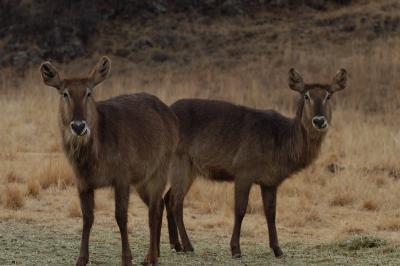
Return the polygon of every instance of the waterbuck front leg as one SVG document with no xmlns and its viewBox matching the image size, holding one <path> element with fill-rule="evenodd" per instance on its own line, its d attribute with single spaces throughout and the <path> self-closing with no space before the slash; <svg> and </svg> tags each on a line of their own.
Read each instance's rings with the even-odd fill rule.
<svg viewBox="0 0 400 266">
<path fill-rule="evenodd" d="M 240 239 L 241 225 L 247 209 L 249 193 L 251 188 L 252 183 L 235 180 L 235 192 L 234 196 L 235 200 L 235 215 L 234 226 L 230 244 L 231 248 L 232 258 L 241 258 Z"/>
<path fill-rule="evenodd" d="M 277 187 L 271 187 L 261 186 L 261 191 L 263 203 L 264 211 L 266 218 L 268 226 L 269 238 L 269 244 L 274 253 L 275 257 L 279 257 L 283 256 L 283 253 L 279 246 L 276 228 L 276 221 L 275 223 L 276 215 L 276 203 Z"/>
<path fill-rule="evenodd" d="M 81 240 L 80 253 L 76 263 L 77 266 L 84 266 L 88 263 L 89 255 L 89 239 L 90 231 L 92 227 L 94 219 L 93 209 L 94 209 L 94 189 L 89 189 L 87 190 L 79 191 L 80 204 L 82 213 L 83 223 L 82 237 Z"/>
<path fill-rule="evenodd" d="M 122 252 L 122 266 L 132 266 L 132 256 L 129 244 L 127 226 L 127 214 L 129 202 L 130 188 L 129 184 L 125 185 L 121 185 L 115 186 L 115 216 L 120 232 L 121 236 Z"/>
</svg>

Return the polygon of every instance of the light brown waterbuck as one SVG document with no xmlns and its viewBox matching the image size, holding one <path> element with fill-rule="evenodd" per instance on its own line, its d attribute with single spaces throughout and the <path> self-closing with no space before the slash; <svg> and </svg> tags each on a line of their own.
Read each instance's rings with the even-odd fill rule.
<svg viewBox="0 0 400 266">
<path fill-rule="evenodd" d="M 164 199 L 166 204 L 171 247 L 176 250 L 192 251 L 193 249 L 186 232 L 183 220 L 183 201 L 196 176 L 200 175 L 215 181 L 234 181 L 235 216 L 233 232 L 230 244 L 233 258 L 241 258 L 240 239 L 240 233 L 242 221 L 246 212 L 249 194 L 252 184 L 260 185 L 262 199 L 269 232 L 269 244 L 277 258 L 283 255 L 278 243 L 275 221 L 277 187 L 287 178 L 311 164 L 318 155 L 321 145 L 331 121 L 331 107 L 330 98 L 336 92 L 345 88 L 347 77 L 346 71 L 342 68 L 334 78 L 332 83 L 328 85 L 318 84 L 305 84 L 299 73 L 292 68 L 289 72 L 289 87 L 301 94 L 295 118 L 288 118 L 273 110 L 257 110 L 221 101 L 194 99 L 179 100 L 170 107 L 178 117 L 180 125 L 180 141 L 171 169 L 171 186 Z M 182 242 L 182 247 L 179 240 L 179 234 Z"/>
<path fill-rule="evenodd" d="M 105 80 L 110 70 L 111 62 L 107 57 L 103 57 L 87 78 L 61 79 L 56 69 L 48 62 L 43 63 L 40 68 L 41 74 L 45 84 L 56 88 L 60 94 L 59 113 L 59 123 L 64 151 L 75 173 L 83 220 L 83 227 L 80 252 L 76 265 L 87 265 L 89 256 L 88 246 L 90 232 L 94 218 L 94 189 L 110 186 L 115 189 L 115 217 L 120 230 L 122 246 L 122 265 L 132 265 L 132 257 L 128 239 L 127 224 L 127 214 L 130 190 L 130 185 L 134 185 L 139 195 L 149 208 L 150 246 L 144 264 L 156 264 L 159 253 L 159 238 L 161 226 L 163 207 L 163 194 L 167 180 L 167 174 L 173 154 L 178 144 L 178 121 L 174 113 L 162 102 L 154 96 L 144 93 L 118 96 L 104 101 L 96 102 L 92 94 L 94 88 L 100 83 Z"/>
</svg>

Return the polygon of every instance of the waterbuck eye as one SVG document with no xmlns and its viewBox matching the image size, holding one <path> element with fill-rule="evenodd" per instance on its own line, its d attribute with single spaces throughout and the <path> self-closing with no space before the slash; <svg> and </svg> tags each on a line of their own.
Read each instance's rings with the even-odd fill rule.
<svg viewBox="0 0 400 266">
<path fill-rule="evenodd" d="M 92 92 L 88 87 L 86 90 L 86 98 L 91 97 L 92 93 Z"/>
<path fill-rule="evenodd" d="M 69 98 L 67 97 L 69 97 L 67 92 L 64 92 L 63 95 L 64 98 L 67 99 Z"/>
<path fill-rule="evenodd" d="M 310 99 L 308 95 L 306 94 L 304 94 L 304 98 L 305 100 L 309 100 Z"/>
<path fill-rule="evenodd" d="M 326 100 L 329 100 L 331 98 L 331 94 L 328 94 L 326 98 Z"/>
</svg>

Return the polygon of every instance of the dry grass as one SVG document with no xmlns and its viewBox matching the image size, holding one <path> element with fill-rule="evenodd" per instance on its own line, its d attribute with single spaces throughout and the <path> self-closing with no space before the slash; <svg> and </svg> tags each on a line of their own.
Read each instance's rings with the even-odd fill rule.
<svg viewBox="0 0 400 266">
<path fill-rule="evenodd" d="M 79 201 L 76 198 L 69 203 L 68 210 L 68 216 L 71 217 L 81 217 L 82 215 L 82 213 L 80 207 Z"/>
<path fill-rule="evenodd" d="M 41 185 L 40 185 L 39 181 L 33 178 L 29 178 L 27 182 L 27 194 L 30 196 L 34 197 L 38 197 L 40 193 L 41 189 Z"/>
<path fill-rule="evenodd" d="M 379 206 L 376 201 L 371 199 L 372 200 L 367 200 L 363 202 L 362 208 L 365 210 L 371 211 L 375 211 L 379 209 Z"/>
<path fill-rule="evenodd" d="M 331 206 L 344 206 L 352 204 L 354 202 L 353 195 L 349 193 L 343 194 L 337 193 L 339 194 L 334 195 L 331 200 L 330 203 Z"/>
<path fill-rule="evenodd" d="M 66 187 L 74 184 L 74 176 L 70 168 L 66 163 L 64 159 L 58 160 L 50 160 L 48 164 L 40 174 L 38 178 L 40 185 L 43 189 L 47 189 L 51 186 L 55 186 L 60 189 L 65 189 Z"/>
<path fill-rule="evenodd" d="M 398 218 L 389 218 L 389 217 L 387 218 L 382 220 L 380 224 L 377 227 L 378 230 L 385 231 L 397 232 L 400 231 L 400 219 Z"/>
<path fill-rule="evenodd" d="M 3 196 L 3 200 L 2 201 L 5 208 L 14 210 L 21 209 L 25 204 L 25 200 L 24 195 L 21 191 L 19 187 L 16 185 L 11 184 L 6 186 L 2 192 Z"/>
<path fill-rule="evenodd" d="M 6 181 L 9 183 L 21 183 L 23 182 L 23 178 L 15 173 L 14 171 L 9 171 L 11 172 L 7 173 L 6 177 Z"/>
</svg>

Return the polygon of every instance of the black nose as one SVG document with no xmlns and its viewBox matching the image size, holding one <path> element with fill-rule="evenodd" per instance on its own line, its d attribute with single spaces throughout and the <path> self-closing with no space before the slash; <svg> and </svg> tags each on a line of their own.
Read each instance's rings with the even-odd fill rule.
<svg viewBox="0 0 400 266">
<path fill-rule="evenodd" d="M 315 126 L 322 129 L 323 127 L 324 129 L 327 125 L 327 123 L 325 117 L 321 116 L 317 116 L 313 118 L 312 121 Z"/>
<path fill-rule="evenodd" d="M 73 132 L 74 132 L 78 135 L 81 135 L 86 132 L 83 131 L 86 129 L 86 122 L 84 121 L 74 121 L 72 122 L 71 122 L 70 126 Z"/>
</svg>

